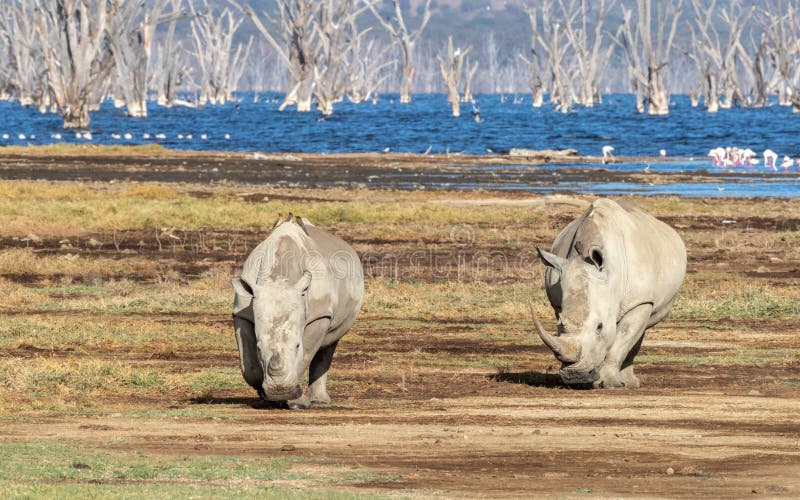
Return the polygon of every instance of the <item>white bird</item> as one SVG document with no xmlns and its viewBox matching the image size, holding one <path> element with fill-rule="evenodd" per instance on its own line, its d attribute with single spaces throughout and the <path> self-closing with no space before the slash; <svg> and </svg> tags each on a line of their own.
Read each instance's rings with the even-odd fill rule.
<svg viewBox="0 0 800 500">
<path fill-rule="evenodd" d="M 25 134 L 19 134 L 18 137 L 19 140 L 25 140 L 26 138 Z"/>
<path fill-rule="evenodd" d="M 10 138 L 9 134 L 5 133 L 7 134 L 3 134 L 2 137 L 4 140 L 8 140 Z"/>
<path fill-rule="evenodd" d="M 125 132 L 124 137 L 127 140 L 131 140 L 133 136 L 132 135 L 131 133 L 126 133 Z"/>
<path fill-rule="evenodd" d="M 112 133 L 111 135 L 112 139 L 118 140 L 121 139 L 122 136 L 121 135 L 116 133 Z"/>
<path fill-rule="evenodd" d="M 609 161 L 614 162 L 615 160 L 612 152 L 614 151 L 614 147 L 609 145 L 606 145 L 602 147 L 603 158 L 602 159 L 602 163 L 605 164 Z"/>
<path fill-rule="evenodd" d="M 788 169 L 794 165 L 794 160 L 792 159 L 787 155 L 788 156 L 784 156 L 783 162 L 780 166 L 784 169 Z"/>
<path fill-rule="evenodd" d="M 778 156 L 774 151 L 768 149 L 763 152 L 764 162 L 764 167 L 770 167 L 774 170 L 778 170 L 776 168 L 776 163 Z"/>
<path fill-rule="evenodd" d="M 207 135 L 208 134 L 201 134 L 200 138 L 203 140 L 206 140 L 208 138 Z"/>
<path fill-rule="evenodd" d="M 144 133 L 143 135 L 143 139 L 147 140 L 151 138 L 151 135 L 148 133 Z"/>
<path fill-rule="evenodd" d="M 52 134 L 51 137 L 56 140 L 58 140 L 62 139 L 62 135 L 59 133 L 54 133 L 56 134 Z"/>
<path fill-rule="evenodd" d="M 35 134 L 33 134 L 29 136 L 30 141 L 31 140 L 35 140 L 36 137 Z"/>
<path fill-rule="evenodd" d="M 80 132 L 76 132 L 75 134 L 75 138 L 77 139 L 81 139 L 82 138 L 82 134 Z"/>
<path fill-rule="evenodd" d="M 666 157 L 666 150 L 664 149 L 660 149 L 659 153 L 661 157 Z"/>
<path fill-rule="evenodd" d="M 192 134 L 188 134 L 184 137 L 188 140 L 191 140 L 193 138 Z"/>
<path fill-rule="evenodd" d="M 86 140 L 92 140 L 93 138 L 93 136 L 91 132 L 84 132 L 83 134 L 83 138 Z"/>
<path fill-rule="evenodd" d="M 178 134 L 177 137 L 178 139 L 182 139 L 184 138 L 183 134 Z"/>
<path fill-rule="evenodd" d="M 224 133 L 224 137 L 227 141 L 228 140 L 231 138 L 230 134 L 226 133 L 225 135 Z"/>
<path fill-rule="evenodd" d="M 383 152 L 387 153 L 390 152 L 390 147 L 385 147 L 387 148 L 384 148 Z"/>
<path fill-rule="evenodd" d="M 166 135 L 162 133 L 159 133 L 155 135 L 156 139 L 166 139 Z"/>
</svg>

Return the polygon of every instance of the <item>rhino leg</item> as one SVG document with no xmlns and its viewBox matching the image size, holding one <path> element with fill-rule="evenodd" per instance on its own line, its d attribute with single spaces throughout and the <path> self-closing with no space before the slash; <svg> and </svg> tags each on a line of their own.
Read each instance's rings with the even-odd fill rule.
<svg viewBox="0 0 800 500">
<path fill-rule="evenodd" d="M 599 371 L 599 377 L 593 384 L 595 388 L 639 387 L 639 379 L 633 374 L 632 362 L 640 346 L 653 309 L 652 304 L 641 304 L 630 311 L 618 322 L 617 327 L 616 338 Z"/>
<path fill-rule="evenodd" d="M 303 373 L 299 374 L 299 379 L 302 379 L 306 369 L 309 369 L 309 387 L 300 398 L 288 402 L 289 407 L 293 409 L 305 409 L 310 408 L 312 402 L 316 402 L 313 397 L 314 391 L 313 383 L 315 379 L 311 377 L 314 372 L 315 361 L 321 351 L 320 347 L 330 324 L 329 318 L 322 318 L 306 326 L 303 338 L 304 348 L 303 365 Z"/>
<path fill-rule="evenodd" d="M 310 401 L 317 404 L 329 404 L 331 400 L 327 392 L 327 377 L 328 373 L 338 341 L 330 345 L 320 349 L 312 360 L 309 371 L 309 385 L 308 390 Z"/>
<path fill-rule="evenodd" d="M 235 334 L 239 351 L 240 363 L 243 376 L 247 383 L 253 387 L 258 392 L 261 397 L 263 393 L 262 385 L 264 378 L 263 370 L 258 359 L 257 347 L 254 326 L 252 322 L 234 315 L 234 320 Z"/>
</svg>

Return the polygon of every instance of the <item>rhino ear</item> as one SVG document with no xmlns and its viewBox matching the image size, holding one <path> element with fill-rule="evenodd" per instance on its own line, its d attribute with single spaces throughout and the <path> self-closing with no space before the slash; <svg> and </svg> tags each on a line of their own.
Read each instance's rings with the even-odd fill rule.
<svg viewBox="0 0 800 500">
<path fill-rule="evenodd" d="M 252 287 L 243 279 L 241 277 L 233 278 L 231 282 L 234 289 L 237 294 L 246 297 L 252 297 L 254 296 Z"/>
<path fill-rule="evenodd" d="M 567 264 L 567 260 L 552 253 L 542 250 L 537 246 L 536 248 L 539 256 L 543 263 L 547 266 L 555 269 L 560 272 L 562 272 L 563 267 Z"/>
<path fill-rule="evenodd" d="M 302 276 L 294 286 L 297 291 L 304 295 L 307 291 L 309 287 L 312 278 L 312 274 L 306 270 Z"/>
</svg>

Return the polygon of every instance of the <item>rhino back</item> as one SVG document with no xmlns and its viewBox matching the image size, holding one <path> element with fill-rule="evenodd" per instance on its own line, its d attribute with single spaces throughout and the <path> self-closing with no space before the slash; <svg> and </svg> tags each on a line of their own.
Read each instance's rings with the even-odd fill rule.
<svg viewBox="0 0 800 500">
<path fill-rule="evenodd" d="M 628 202 L 618 203 L 612 200 L 602 199 L 596 201 L 579 217 L 570 223 L 556 238 L 552 252 L 564 258 L 572 258 L 581 249 L 586 249 L 594 245 L 604 248 L 607 259 L 618 274 L 619 288 L 616 293 L 621 313 L 633 305 L 643 302 L 653 302 L 656 313 L 669 308 L 684 279 L 686 266 L 686 251 L 681 238 L 673 228 Z M 546 286 L 548 297 L 554 306 L 561 307 L 561 293 L 558 272 L 548 268 L 546 276 Z"/>
</svg>

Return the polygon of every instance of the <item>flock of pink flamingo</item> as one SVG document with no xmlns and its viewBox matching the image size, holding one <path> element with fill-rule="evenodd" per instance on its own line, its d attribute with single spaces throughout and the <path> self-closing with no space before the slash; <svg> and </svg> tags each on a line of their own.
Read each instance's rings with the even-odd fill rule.
<svg viewBox="0 0 800 500">
<path fill-rule="evenodd" d="M 746 167 L 750 168 L 758 166 L 760 162 L 755 151 L 748 148 L 742 149 L 735 147 L 719 147 L 711 150 L 708 155 L 711 161 L 712 166 L 722 168 Z M 764 168 L 771 168 L 774 172 L 781 168 L 786 171 L 795 166 L 800 170 L 800 157 L 796 161 L 787 155 L 784 156 L 782 162 L 778 164 L 778 154 L 770 149 L 766 149 L 763 153 L 764 163 Z M 603 164 L 616 162 L 613 152 L 615 147 L 606 145 L 602 147 L 602 161 Z M 662 157 L 666 156 L 666 151 L 663 149 L 659 152 Z"/>
<path fill-rule="evenodd" d="M 740 149 L 736 147 L 720 147 L 710 150 L 708 156 L 711 161 L 712 166 L 723 168 L 748 167 L 755 167 L 759 165 L 760 159 L 756 158 L 757 154 L 751 149 Z M 787 155 L 784 156 L 782 162 L 778 164 L 778 154 L 770 149 L 766 149 L 763 153 L 764 163 L 764 168 L 770 168 L 774 171 L 778 171 L 778 167 L 787 170 L 796 165 L 800 168 L 800 158 L 796 161 Z"/>
</svg>

